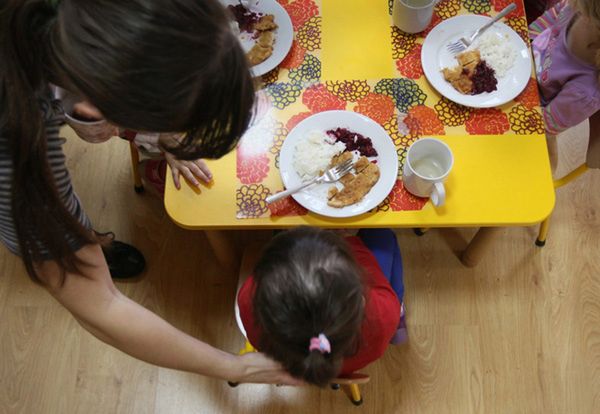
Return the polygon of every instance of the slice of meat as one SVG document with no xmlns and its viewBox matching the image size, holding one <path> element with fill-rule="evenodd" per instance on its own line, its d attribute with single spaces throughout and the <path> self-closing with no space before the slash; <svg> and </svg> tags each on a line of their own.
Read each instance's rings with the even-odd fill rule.
<svg viewBox="0 0 600 414">
<path fill-rule="evenodd" d="M 359 173 L 367 167 L 370 162 L 367 157 L 362 156 L 355 162 L 354 167 L 356 173 Z"/>
<path fill-rule="evenodd" d="M 258 38 L 256 43 L 262 47 L 272 47 L 274 43 L 274 33 L 271 31 L 263 31 L 265 32 L 261 32 Z"/>
<path fill-rule="evenodd" d="M 274 29 L 278 28 L 278 26 L 274 21 L 274 15 L 270 14 L 262 17 L 255 23 L 254 28 L 255 30 L 262 31 L 274 30 Z"/>
<path fill-rule="evenodd" d="M 480 62 L 480 54 L 479 50 L 475 49 L 476 50 L 466 51 L 461 53 L 457 55 L 456 54 L 456 59 L 459 63 L 460 65 L 464 67 L 469 65 L 473 63 L 474 61 L 475 65 Z"/>
<path fill-rule="evenodd" d="M 364 197 L 377 182 L 380 176 L 380 171 L 377 165 L 369 162 L 369 165 L 365 168 L 351 181 L 344 186 L 344 188 L 328 201 L 328 205 L 336 208 L 340 208 L 354 204 L 363 199 Z"/>
<path fill-rule="evenodd" d="M 344 185 L 346 185 L 353 180 L 354 180 L 355 176 L 355 175 L 350 172 L 340 178 L 339 182 L 340 182 Z"/>
<path fill-rule="evenodd" d="M 333 186 L 329 188 L 327 198 L 329 199 L 327 200 L 331 200 L 338 192 L 339 191 L 337 187 Z"/>
<path fill-rule="evenodd" d="M 273 47 L 263 47 L 256 43 L 252 48 L 247 54 L 247 58 L 252 66 L 261 63 L 271 56 L 273 52 Z"/>
<path fill-rule="evenodd" d="M 331 161 L 330 166 L 333 167 L 340 164 L 353 159 L 353 155 L 352 152 L 346 151 L 334 156 Z"/>
</svg>

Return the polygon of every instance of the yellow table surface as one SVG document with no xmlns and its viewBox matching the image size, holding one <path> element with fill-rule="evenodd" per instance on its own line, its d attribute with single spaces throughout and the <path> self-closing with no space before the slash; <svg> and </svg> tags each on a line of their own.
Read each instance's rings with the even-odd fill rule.
<svg viewBox="0 0 600 414">
<path fill-rule="evenodd" d="M 280 228 L 301 225 L 315 225 L 325 227 L 409 227 L 498 226 L 528 225 L 540 222 L 551 213 L 555 200 L 544 134 L 517 135 L 509 131 L 501 135 L 469 135 L 463 130 L 447 128 L 446 135 L 436 136 L 449 145 L 455 157 L 454 167 L 446 182 L 447 200 L 443 208 L 435 208 L 429 201 L 421 211 L 378 211 L 347 219 L 333 219 L 311 214 L 300 216 L 236 219 L 236 190 L 239 185 L 236 176 L 236 156 L 234 152 L 217 161 L 207 161 L 214 175 L 214 183 L 198 191 L 187 184 L 177 191 L 168 172 L 164 203 L 168 214 L 180 226 L 192 229 Z M 390 44 L 390 18 L 387 8 L 387 0 L 324 0 L 320 3 L 322 47 L 318 55 L 322 61 L 322 80 L 364 79 L 401 77 L 394 69 Z M 429 99 L 438 93 L 428 88 Z M 423 88 L 429 87 L 423 77 Z"/>
</svg>

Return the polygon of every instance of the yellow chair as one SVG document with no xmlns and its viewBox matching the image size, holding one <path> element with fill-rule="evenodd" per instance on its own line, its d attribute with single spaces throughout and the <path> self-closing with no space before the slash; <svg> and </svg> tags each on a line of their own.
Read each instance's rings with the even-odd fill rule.
<svg viewBox="0 0 600 414">
<path fill-rule="evenodd" d="M 595 169 L 600 168 L 600 112 L 597 112 L 589 118 L 589 141 L 586 156 L 586 161 L 573 171 L 563 177 L 553 181 L 554 187 L 555 189 L 563 186 L 576 179 L 590 168 Z M 539 233 L 535 243 L 537 246 L 542 247 L 545 245 L 549 228 L 550 216 L 541 223 Z"/>
<path fill-rule="evenodd" d="M 254 266 L 258 259 L 263 246 L 256 244 L 250 244 L 243 253 L 236 293 L 235 307 L 234 309 L 236 322 L 243 336 L 247 338 L 246 332 L 244 328 L 241 320 L 237 298 L 240 288 L 251 273 Z M 342 388 L 350 400 L 355 405 L 361 405 L 363 401 L 359 385 L 368 383 L 370 379 L 369 375 L 360 373 L 353 373 L 348 375 L 334 379 L 330 385 L 332 389 L 337 390 Z M 239 351 L 239 355 L 257 351 L 246 338 L 244 347 Z M 229 386 L 236 387 L 239 383 L 228 382 Z"/>
</svg>

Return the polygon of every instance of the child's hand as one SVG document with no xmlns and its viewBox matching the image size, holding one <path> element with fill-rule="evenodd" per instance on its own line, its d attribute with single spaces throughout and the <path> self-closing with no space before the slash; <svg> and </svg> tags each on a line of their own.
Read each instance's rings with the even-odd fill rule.
<svg viewBox="0 0 600 414">
<path fill-rule="evenodd" d="M 201 159 L 190 161 L 178 160 L 173 154 L 165 153 L 165 157 L 171 169 L 174 183 L 176 188 L 180 190 L 181 186 L 179 176 L 181 173 L 189 182 L 195 186 L 201 185 L 197 178 L 207 183 L 212 180 L 212 175 L 205 162 Z"/>
</svg>

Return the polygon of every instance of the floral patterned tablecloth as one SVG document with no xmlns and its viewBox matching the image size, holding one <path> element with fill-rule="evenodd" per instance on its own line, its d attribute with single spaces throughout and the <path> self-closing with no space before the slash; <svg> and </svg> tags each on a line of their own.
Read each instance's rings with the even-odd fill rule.
<svg viewBox="0 0 600 414">
<path fill-rule="evenodd" d="M 436 5 L 431 26 L 419 35 L 407 34 L 394 27 L 391 22 L 391 0 L 389 0 L 390 18 L 389 40 L 393 59 L 390 63 L 397 74 L 395 78 L 375 79 L 326 80 L 322 76 L 321 53 L 321 32 L 322 20 L 320 0 L 277 0 L 289 14 L 293 24 L 295 37 L 291 51 L 279 67 L 262 77 L 262 89 L 259 93 L 258 108 L 254 123 L 239 145 L 236 156 L 236 175 L 238 182 L 236 193 L 236 217 L 240 219 L 308 214 L 306 210 L 289 197 L 272 205 L 266 205 L 265 197 L 283 189 L 279 173 L 279 152 L 286 135 L 298 122 L 315 113 L 328 110 L 343 109 L 364 114 L 382 125 L 394 141 L 401 166 L 407 147 L 418 137 L 428 135 L 455 135 L 544 134 L 544 129 L 535 79 L 531 78 L 525 90 L 513 101 L 499 108 L 473 109 L 456 104 L 439 95 L 429 84 L 424 76 L 420 60 L 422 44 L 427 33 L 442 20 L 466 13 L 493 15 L 508 5 L 512 0 L 442 0 Z M 421 210 L 428 200 L 413 196 L 404 190 L 400 172 L 395 187 L 387 198 L 377 209 L 381 211 Z M 517 0 L 517 9 L 505 22 L 528 43 L 528 34 L 522 1 Z M 380 7 L 374 2 L 373 7 Z"/>
</svg>

